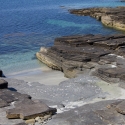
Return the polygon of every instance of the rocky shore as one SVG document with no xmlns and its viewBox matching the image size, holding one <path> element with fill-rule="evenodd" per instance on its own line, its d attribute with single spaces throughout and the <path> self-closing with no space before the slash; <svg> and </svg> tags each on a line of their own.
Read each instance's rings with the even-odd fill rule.
<svg viewBox="0 0 125 125">
<path fill-rule="evenodd" d="M 44 102 L 37 100 L 34 101 L 30 95 L 26 94 L 22 94 L 18 92 L 17 91 L 15 88 L 11 87 L 9 87 L 8 82 L 2 78 L 0 78 L 0 125 L 16 125 L 37 124 L 39 123 L 39 125 L 44 123 L 47 119 L 53 117 L 51 116 L 57 112 L 56 108 L 51 108 L 44 103 Z M 19 83 L 20 82 L 15 83 L 18 85 Z"/>
<path fill-rule="evenodd" d="M 13 79 L 4 77 L 2 70 L 0 70 L 0 125 L 66 125 L 125 125 L 125 35 L 121 34 L 109 35 L 97 35 L 90 34 L 86 35 L 65 36 L 58 38 L 56 38 L 53 46 L 48 48 L 44 47 L 41 47 L 40 51 L 36 53 L 36 57 L 42 62 L 52 69 L 62 71 L 66 77 L 71 78 L 65 81 L 64 81 L 57 85 L 55 84 L 51 84 L 47 85 L 36 82 L 26 82 L 22 80 Z M 90 16 L 94 17 L 99 20 L 106 25 L 112 27 L 124 30 L 125 29 L 124 18 L 125 7 L 118 7 L 116 8 L 98 8 L 84 9 L 70 10 L 71 13 L 79 15 Z"/>
<path fill-rule="evenodd" d="M 102 35 L 94 35 L 90 34 L 86 35 L 64 36 L 65 37 L 56 38 L 53 46 L 48 48 L 41 47 L 40 52 L 36 53 L 37 58 L 48 66 L 53 69 L 62 71 L 65 75 L 71 79 L 64 81 L 57 85 L 53 84 L 51 85 L 47 85 L 36 82 L 26 82 L 22 80 L 18 80 L 9 78 L 4 78 L 2 70 L 1 69 L 0 88 L 0 120 L 3 124 L 1 125 L 61 125 L 91 125 L 95 124 L 100 125 L 105 125 L 112 124 L 116 125 L 121 124 L 125 125 L 125 110 L 124 112 L 125 106 L 125 89 L 124 91 L 125 85 L 125 53 L 124 49 L 125 47 L 125 35 L 121 34 L 111 35 L 106 36 Z"/>
<path fill-rule="evenodd" d="M 107 8 L 94 8 L 78 9 L 72 9 L 68 11 L 72 14 L 74 14 L 84 16 L 90 16 L 95 18 L 100 21 L 105 25 L 109 27 L 111 27 L 116 28 L 121 30 L 125 30 L 125 14 L 124 16 L 125 11 L 125 7 L 121 7 L 111 8 L 105 7 Z"/>
<path fill-rule="evenodd" d="M 49 48 L 43 48 L 43 46 L 40 50 L 36 55 L 38 59 L 53 69 L 59 70 L 63 72 L 64 72 L 65 76 L 71 78 L 76 77 L 80 74 L 97 76 L 102 79 L 111 83 L 114 83 L 121 82 L 120 86 L 124 87 L 124 83 L 120 81 L 124 81 L 125 71 L 125 35 L 112 35 L 106 36 L 100 35 L 96 35 L 88 34 L 90 35 L 76 36 L 68 36 L 57 38 L 55 39 L 54 46 L 53 46 Z"/>
<path fill-rule="evenodd" d="M 97 84 L 103 82 L 103 84 L 107 84 L 96 77 L 90 76 L 83 76 L 85 75 L 62 82 L 58 85 L 46 85 L 35 82 L 31 83 L 32 82 L 26 82 L 22 80 L 19 80 L 7 78 L 1 78 L 0 91 L 0 119 L 1 125 L 58 125 L 84 125 L 88 125 L 86 124 L 93 125 L 94 122 L 98 125 L 119 124 L 125 124 L 124 119 L 125 119 L 124 112 L 125 105 L 125 101 L 121 95 L 120 91 L 117 92 L 118 87 L 114 88 L 115 95 L 110 91 L 111 93 L 104 92 Z M 108 84 L 106 91 L 109 87 Z M 113 88 L 113 84 L 111 87 Z M 109 94 L 113 94 L 112 96 Z M 2 89 L 1 87 L 2 84 Z"/>
<path fill-rule="evenodd" d="M 125 94 L 121 93 L 116 90 L 121 87 L 124 93 L 125 85 L 125 35 L 121 34 L 109 35 L 106 36 L 102 35 L 95 35 L 89 34 L 87 35 L 65 36 L 64 37 L 56 38 L 53 47 L 47 48 L 41 47 L 40 52 L 36 53 L 37 58 L 48 66 L 53 69 L 62 71 L 66 77 L 71 78 L 78 79 L 75 83 L 80 83 L 85 88 L 84 92 L 87 93 L 86 91 L 92 91 L 91 88 L 87 89 L 85 83 L 93 85 L 97 85 L 101 90 L 99 94 L 104 101 L 99 101 L 91 104 L 91 100 L 99 98 L 101 98 L 97 95 L 91 98 L 85 98 L 81 97 L 80 101 L 87 102 L 87 99 L 90 99 L 89 102 L 85 105 L 81 106 L 54 116 L 51 121 L 48 121 L 47 125 L 61 125 L 59 124 L 66 125 L 94 125 L 92 124 L 101 125 L 105 125 L 112 124 L 116 125 L 121 124 L 125 125 L 124 118 L 125 120 L 124 111 L 124 97 L 122 98 L 123 100 L 118 100 L 121 98 L 120 95 L 116 99 L 116 95 L 111 95 L 113 89 L 116 94 L 120 93 L 119 92 L 123 95 Z M 112 90 L 108 91 L 110 83 Z M 96 93 L 96 87 L 93 87 L 93 88 Z M 104 91 L 110 95 L 105 95 Z M 116 88 L 112 87 L 116 84 Z M 73 92 L 74 96 L 77 92 Z M 111 99 L 115 99 L 115 100 L 108 100 Z M 80 94 L 83 96 L 84 94 Z M 72 97 L 71 95 L 68 96 Z M 73 81 L 72 84 L 73 87 Z"/>
</svg>

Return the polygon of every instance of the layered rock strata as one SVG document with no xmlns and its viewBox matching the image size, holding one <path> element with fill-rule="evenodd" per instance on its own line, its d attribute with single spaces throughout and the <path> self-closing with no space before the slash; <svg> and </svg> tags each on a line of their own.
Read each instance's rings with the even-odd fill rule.
<svg viewBox="0 0 125 125">
<path fill-rule="evenodd" d="M 124 125 L 125 123 L 125 117 L 124 112 L 125 104 L 125 100 L 111 100 L 107 101 L 102 101 L 92 104 L 87 104 L 83 106 L 70 110 L 70 111 L 59 114 L 53 117 L 53 119 L 46 124 L 48 125 L 81 125 L 95 125 L 93 124 L 100 125 Z"/>
<path fill-rule="evenodd" d="M 109 82 L 117 82 L 125 79 L 125 35 L 111 35 L 107 36 L 101 35 L 94 35 L 90 34 L 88 35 L 68 36 L 57 38 L 56 38 L 53 46 L 49 48 L 46 48 L 42 47 L 39 52 L 36 53 L 37 58 L 44 63 L 53 69 L 59 70 L 64 72 L 65 76 L 70 78 L 75 77 L 79 74 L 95 75 Z"/>
<path fill-rule="evenodd" d="M 98 87 L 94 85 L 98 82 L 99 82 L 98 79 L 92 76 L 87 78 L 83 75 L 82 77 L 70 79 L 71 80 L 66 81 L 67 83 L 63 82 L 56 86 L 60 86 L 60 87 L 44 85 L 39 83 L 34 83 L 24 82 L 23 80 L 19 80 L 6 78 L 4 79 L 8 81 L 8 88 L 12 88 L 12 87 L 18 90 L 19 91 L 23 90 L 25 94 L 30 94 L 31 96 L 35 93 L 36 97 L 35 96 L 34 97 L 35 101 L 28 98 L 24 98 L 13 103 L 15 107 L 16 108 L 8 107 L 7 113 L 7 117 L 10 118 L 17 118 L 21 117 L 21 118 L 26 120 L 24 124 L 24 121 L 20 121 L 16 122 L 17 119 L 9 119 L 9 120 L 5 122 L 5 115 L 3 111 L 3 108 L 0 108 L 0 122 L 5 125 L 11 125 L 9 124 L 16 125 L 48 125 L 94 125 L 92 124 L 101 125 L 107 125 L 111 124 L 116 125 L 124 125 L 125 123 L 125 114 L 124 116 L 125 110 L 125 100 L 105 100 L 103 97 L 103 101 L 93 103 L 92 99 L 94 98 L 98 99 L 101 91 Z M 68 101 L 70 105 L 64 105 L 62 109 L 62 107 L 57 108 L 63 112 L 59 113 L 58 113 L 52 116 L 52 112 L 55 113 L 55 109 L 49 110 L 51 109 L 47 106 L 40 100 L 36 100 L 37 96 L 44 100 L 46 96 L 49 101 L 51 99 L 56 102 L 59 100 Z M 36 118 L 36 113 L 38 113 L 38 115 Z M 53 91 L 52 92 L 49 90 L 53 89 Z M 52 93 L 54 97 L 52 99 Z M 51 106 L 53 105 L 51 102 Z M 116 94 L 118 95 L 117 91 Z M 81 104 L 79 105 L 76 104 Z"/>
<path fill-rule="evenodd" d="M 105 25 L 107 26 L 116 28 L 121 30 L 125 30 L 125 14 L 124 16 L 125 11 L 125 7 L 120 7 L 112 8 L 108 7 L 110 8 L 106 7 L 108 8 L 95 8 L 79 9 L 75 9 L 69 10 L 71 14 L 75 14 L 85 16 L 90 16 L 95 18 L 100 21 Z"/>
<path fill-rule="evenodd" d="M 56 108 L 51 108 L 49 107 L 44 103 L 38 100 L 37 102 L 33 101 L 29 95 L 27 94 L 22 94 L 16 91 L 17 90 L 11 87 L 8 87 L 8 82 L 3 79 L 0 79 L 0 112 L 2 112 L 3 116 L 0 116 L 0 122 L 2 122 L 1 119 L 1 117 L 3 117 L 2 120 L 3 120 L 3 124 L 9 122 L 9 123 L 14 125 L 13 122 L 16 123 L 18 124 L 16 125 L 25 125 L 25 121 L 22 120 L 27 120 L 26 123 L 26 124 L 30 124 L 32 120 L 30 119 L 34 119 L 34 123 L 34 124 L 38 122 L 39 121 L 35 120 L 36 117 L 41 117 L 43 122 L 45 121 L 43 120 L 47 120 L 48 116 L 50 117 L 57 112 Z M 9 119 L 23 119 L 21 120 L 10 120 L 10 122 L 4 118 L 4 113 L 6 110 L 6 117 Z M 20 83 L 15 83 L 18 84 Z M 19 123 L 20 122 L 22 123 Z"/>
</svg>

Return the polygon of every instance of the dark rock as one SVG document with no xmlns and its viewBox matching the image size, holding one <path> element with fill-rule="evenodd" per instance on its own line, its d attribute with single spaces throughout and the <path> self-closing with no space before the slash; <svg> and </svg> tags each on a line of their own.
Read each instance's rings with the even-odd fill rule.
<svg viewBox="0 0 125 125">
<path fill-rule="evenodd" d="M 0 72 L 0 77 L 2 77 L 3 73 L 1 69 Z"/>
<path fill-rule="evenodd" d="M 50 114 L 54 114 L 56 113 L 56 109 L 54 108 L 49 108 L 46 104 L 42 103 L 25 104 L 21 103 L 20 104 L 19 106 L 16 106 L 16 108 L 10 109 L 7 110 L 6 115 L 7 113 L 7 118 L 11 119 L 14 118 L 29 119 L 36 118 L 38 116 L 43 116 L 47 113 Z"/>
<path fill-rule="evenodd" d="M 0 100 L 0 108 L 5 107 L 9 105 L 10 104 L 6 103 L 8 102 L 1 99 Z"/>
<path fill-rule="evenodd" d="M 121 59 L 124 57 L 125 53 L 124 45 L 125 43 L 125 35 L 120 34 L 104 36 L 102 35 L 97 35 L 87 34 L 89 35 L 66 36 L 58 38 L 55 39 L 54 46 L 53 46 L 49 48 L 44 48 L 42 47 L 40 51 L 36 55 L 38 59 L 53 69 L 59 70 L 64 72 L 64 75 L 69 78 L 73 78 L 79 75 L 80 74 L 90 75 L 91 74 L 97 74 L 98 77 L 103 78 L 103 80 L 106 80 L 111 82 L 115 82 L 115 83 L 121 80 L 125 80 L 125 59 Z M 98 8 L 93 10 L 98 11 Z M 88 12 L 89 10 L 90 9 L 86 10 Z M 106 9 L 102 10 L 103 11 Z"/>
<path fill-rule="evenodd" d="M 116 28 L 121 30 L 125 30 L 125 17 L 124 13 L 125 11 L 125 7 L 120 7 L 112 8 L 108 7 L 106 8 L 94 8 L 78 9 L 73 9 L 69 10 L 70 12 L 70 13 L 79 15 L 90 16 L 95 18 L 100 21 L 107 26 Z"/>
<path fill-rule="evenodd" d="M 116 78 L 120 78 L 124 73 L 125 75 L 125 69 L 121 68 L 99 68 L 98 71 L 99 73 L 104 75 L 108 77 Z"/>
<path fill-rule="evenodd" d="M 108 55 L 100 57 L 99 65 L 100 64 L 102 65 L 107 64 L 111 64 L 115 62 L 117 62 L 117 56 L 115 55 Z"/>
<path fill-rule="evenodd" d="M 125 101 L 122 101 L 121 103 L 116 106 L 116 110 L 117 112 L 122 114 L 125 115 Z"/>
<path fill-rule="evenodd" d="M 25 94 L 21 94 L 15 91 L 11 91 L 7 89 L 1 89 L 0 92 L 0 107 L 4 107 L 8 105 L 12 102 L 17 101 L 21 101 L 25 99 L 31 99 L 31 97 L 30 96 Z"/>
<path fill-rule="evenodd" d="M 116 101 L 108 105 L 107 106 L 108 109 L 113 109 L 111 108 L 115 109 L 117 105 L 124 101 L 125 100 L 116 100 Z"/>
<path fill-rule="evenodd" d="M 114 68 L 108 67 L 110 68 L 106 67 L 101 68 L 97 69 L 96 73 L 95 71 L 93 75 L 95 75 L 99 77 L 103 80 L 108 82 L 109 83 L 120 83 L 118 82 L 122 83 L 119 81 L 123 80 L 124 75 L 125 73 L 125 69 L 124 68 L 120 68 L 116 67 Z"/>
<path fill-rule="evenodd" d="M 2 79 L 0 79 L 0 89 L 3 89 L 8 88 L 8 82 Z"/>
<path fill-rule="evenodd" d="M 94 42 L 95 46 L 99 46 L 110 49 L 114 49 L 114 50 L 118 47 L 124 45 L 125 45 L 125 38 L 119 38 L 117 39 L 113 39 L 107 40 L 96 42 Z"/>
<path fill-rule="evenodd" d="M 122 104 L 122 101 L 124 102 L 124 100 L 107 100 L 109 101 L 102 101 L 91 104 L 87 104 L 80 107 L 78 107 L 69 111 L 65 112 L 64 112 L 60 114 L 55 115 L 51 121 L 48 121 L 47 125 L 58 125 L 62 124 L 69 125 L 95 125 L 93 124 L 100 125 L 106 125 L 111 124 L 116 125 L 125 124 L 125 116 L 117 112 L 115 108 L 111 108 L 109 109 L 108 110 L 107 105 L 110 105 L 114 103 L 116 106 L 119 105 L 120 101 Z"/>
<path fill-rule="evenodd" d="M 18 107 L 23 104 L 26 105 L 24 104 L 28 105 L 36 103 L 32 100 L 28 98 L 24 98 L 22 101 L 22 99 L 20 100 L 15 102 L 14 105 L 14 106 Z"/>
<path fill-rule="evenodd" d="M 120 46 L 117 48 L 117 52 L 115 52 L 119 55 L 123 56 L 125 59 L 125 46 Z"/>
<path fill-rule="evenodd" d="M 125 119 L 123 115 L 122 117 L 122 115 L 118 113 L 114 110 L 106 109 L 108 110 L 98 110 L 94 111 L 102 118 L 102 120 L 106 122 L 114 125 L 123 124 L 124 123 L 124 119 Z"/>
<path fill-rule="evenodd" d="M 104 122 L 101 118 L 101 117 L 98 116 L 95 112 L 91 111 L 89 112 L 82 113 L 79 115 L 79 119 L 78 116 L 76 119 L 74 115 L 72 118 L 67 119 L 68 123 L 69 121 L 71 125 L 75 125 L 77 122 L 77 125 L 94 125 L 92 124 L 101 125 L 105 125 L 109 122 L 105 121 Z"/>
</svg>

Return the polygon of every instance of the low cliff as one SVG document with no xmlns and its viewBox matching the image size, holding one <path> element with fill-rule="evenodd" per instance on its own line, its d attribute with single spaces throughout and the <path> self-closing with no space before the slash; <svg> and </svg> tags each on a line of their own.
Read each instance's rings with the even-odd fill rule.
<svg viewBox="0 0 125 125">
<path fill-rule="evenodd" d="M 95 18 L 100 21 L 105 25 L 109 27 L 111 27 L 116 28 L 121 30 L 125 30 L 125 7 L 107 8 L 109 7 L 105 8 L 95 8 L 79 9 L 72 9 L 68 11 L 72 14 L 75 14 L 85 16 L 90 16 Z"/>
</svg>

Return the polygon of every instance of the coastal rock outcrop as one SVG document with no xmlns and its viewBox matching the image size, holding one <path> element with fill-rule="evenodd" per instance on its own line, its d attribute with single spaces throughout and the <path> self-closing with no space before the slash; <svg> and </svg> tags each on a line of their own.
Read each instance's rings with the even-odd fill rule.
<svg viewBox="0 0 125 125">
<path fill-rule="evenodd" d="M 112 83 L 124 80 L 125 76 L 125 35 L 119 34 L 106 36 L 102 35 L 95 35 L 90 34 L 86 35 L 68 36 L 57 38 L 56 38 L 53 46 L 49 48 L 44 48 L 42 47 L 39 52 L 36 53 L 37 58 L 44 63 L 53 69 L 59 70 L 64 72 L 65 76 L 70 78 L 78 76 L 80 74 L 96 75 L 104 80 Z"/>
<path fill-rule="evenodd" d="M 120 124 L 124 124 L 124 109 L 125 103 L 124 105 L 125 100 L 117 100 L 117 98 L 121 98 L 119 95 L 121 94 L 115 88 L 114 90 L 118 96 L 115 100 L 106 101 L 107 97 L 109 94 L 102 91 L 102 90 L 97 84 L 102 82 L 103 81 L 94 76 L 85 76 L 83 75 L 76 78 L 70 79 L 66 81 L 61 82 L 59 85 L 45 85 L 35 82 L 24 82 L 23 80 L 19 80 L 15 79 L 5 78 L 6 81 L 8 81 L 8 89 L 10 89 L 14 88 L 20 92 L 24 94 L 28 94 L 32 96 L 33 98 L 34 99 L 24 98 L 15 101 L 11 103 L 11 108 L 10 106 L 8 110 L 6 106 L 6 113 L 6 114 L 9 119 L 8 121 L 5 120 L 8 120 L 1 116 L 1 114 L 4 114 L 3 111 L 5 112 L 5 109 L 1 108 L 0 109 L 0 121 L 3 121 L 3 123 L 12 123 L 12 125 L 27 125 L 25 124 L 43 125 L 46 123 L 48 125 L 61 125 L 59 124 L 66 125 L 76 125 L 74 124 L 81 125 L 88 125 L 86 124 L 92 125 L 95 123 L 98 125 L 103 125 L 112 124 L 116 123 L 116 125 Z M 15 119 L 11 119 L 14 118 L 23 118 L 18 120 L 20 120 L 24 119 L 23 121 L 17 122 L 20 124 L 14 124 L 16 123 Z M 54 108 L 50 108 L 43 102 L 47 102 L 47 100 L 51 102 L 51 103 L 50 107 Z M 61 107 L 56 107 L 57 109 L 57 115 L 56 113 L 56 109 L 53 107 L 58 105 L 56 104 L 63 104 L 63 106 Z M 103 101 L 95 103 L 95 99 L 96 100 L 98 101 L 103 100 Z M 110 85 L 107 85 L 107 89 Z M 15 96 L 16 97 L 17 96 L 13 94 L 13 96 Z M 2 89 L 0 90 L 4 90 L 6 89 Z M 114 95 L 113 98 L 115 97 Z M 25 119 L 25 123 L 24 122 Z"/>
<path fill-rule="evenodd" d="M 49 125 L 77 125 L 95 125 L 93 124 L 100 125 L 121 125 L 119 124 L 124 125 L 125 123 L 125 118 L 124 114 L 120 113 L 119 114 L 118 106 L 119 108 L 119 109 L 124 110 L 124 104 L 123 106 L 124 100 L 109 100 L 107 101 L 102 101 L 91 104 L 87 104 L 77 108 L 71 110 L 57 115 L 53 117 L 53 119 L 46 124 Z"/>
<path fill-rule="evenodd" d="M 40 117 L 44 117 L 46 115 L 51 115 L 56 113 L 56 109 L 54 108 L 50 108 L 44 103 L 37 102 L 37 103 L 32 101 L 32 103 L 26 100 L 22 102 L 17 106 L 16 104 L 16 107 L 12 109 L 8 109 L 6 113 L 7 113 L 7 118 L 12 119 L 16 118 L 14 119 L 20 118 L 25 120 L 34 119 L 39 116 Z"/>
<path fill-rule="evenodd" d="M 74 14 L 86 16 L 90 16 L 95 18 L 103 23 L 104 25 L 115 28 L 122 30 L 125 30 L 125 14 L 124 16 L 125 11 L 125 7 L 117 7 L 115 8 L 108 7 L 104 8 L 94 8 L 78 9 L 72 9 L 68 11 L 72 14 Z"/>
<path fill-rule="evenodd" d="M 36 117 L 41 117 L 41 123 L 45 121 L 50 117 L 57 112 L 56 108 L 51 108 L 44 103 L 40 101 L 39 100 L 35 101 L 32 100 L 30 95 L 26 94 L 22 94 L 18 92 L 17 91 L 16 89 L 12 87 L 8 87 L 8 82 L 5 80 L 1 78 L 0 81 L 0 113 L 1 111 L 0 118 L 0 122 L 2 122 L 6 124 L 8 124 L 8 123 L 13 125 L 15 124 L 13 123 L 18 123 L 14 125 L 24 125 L 29 124 L 34 120 L 34 124 L 38 122 L 39 121 L 35 120 Z M 5 118 L 12 119 L 10 121 Z M 20 83 L 16 82 L 17 85 Z M 21 118 L 23 120 L 20 120 Z M 1 115 L 2 113 L 2 117 Z M 14 120 L 15 118 L 16 120 Z M 19 120 L 17 120 L 18 118 Z M 32 118 L 33 120 L 31 120 Z M 25 120 L 27 121 L 24 121 Z"/>
</svg>

